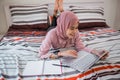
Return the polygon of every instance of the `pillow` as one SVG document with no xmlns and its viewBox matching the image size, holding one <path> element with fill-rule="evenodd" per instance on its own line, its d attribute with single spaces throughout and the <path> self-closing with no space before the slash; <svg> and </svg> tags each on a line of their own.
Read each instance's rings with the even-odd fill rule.
<svg viewBox="0 0 120 80">
<path fill-rule="evenodd" d="M 48 13 L 48 4 L 42 4 L 44 5 L 32 6 L 27 6 L 29 5 L 23 6 L 10 6 L 10 10 L 12 19 L 12 27 L 15 28 L 32 28 L 47 29 L 48 27 L 47 19 Z"/>
<path fill-rule="evenodd" d="M 81 29 L 84 28 L 99 27 L 106 27 L 106 20 L 104 18 L 104 9 L 102 7 L 92 6 L 69 6 L 70 10 L 75 13 L 75 16 L 76 14 L 79 20 L 79 27 L 77 28 Z"/>
</svg>

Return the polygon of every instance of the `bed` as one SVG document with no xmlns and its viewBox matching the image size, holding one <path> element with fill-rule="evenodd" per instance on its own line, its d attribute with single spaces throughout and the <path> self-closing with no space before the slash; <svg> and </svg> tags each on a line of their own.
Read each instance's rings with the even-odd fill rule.
<svg viewBox="0 0 120 80">
<path fill-rule="evenodd" d="M 77 5 L 69 4 L 69 6 L 65 7 L 67 10 L 71 10 L 72 11 L 78 16 L 81 23 L 79 26 L 79 28 L 81 39 L 86 47 L 98 49 L 105 49 L 109 51 L 110 52 L 109 57 L 105 60 L 101 60 L 99 61 L 95 64 L 88 70 L 82 73 L 70 68 L 67 68 L 63 67 L 63 73 L 60 75 L 54 75 L 40 76 L 42 75 L 26 76 L 22 75 L 24 69 L 28 61 L 36 61 L 40 60 L 38 56 L 38 50 L 41 44 L 41 43 L 44 39 L 47 32 L 48 24 L 48 7 L 53 5 L 49 4 L 37 5 L 38 6 L 32 5 L 27 6 L 25 5 L 15 5 L 9 6 L 9 10 L 6 11 L 10 13 L 12 18 L 8 19 L 9 20 L 8 25 L 10 27 L 7 32 L 1 40 L 0 45 L 0 79 L 11 80 L 62 80 L 120 80 L 120 31 L 117 31 L 109 27 L 106 23 L 105 19 L 103 18 L 104 12 L 103 6 L 102 8 L 101 6 L 102 2 L 98 3 L 96 3 L 100 4 L 98 8 L 98 5 L 93 7 L 94 6 L 89 5 L 88 4 L 91 4 L 91 1 L 90 3 L 77 3 Z M 35 14 L 31 14 L 32 12 L 29 14 L 25 13 L 23 16 L 23 13 L 20 13 L 19 9 L 22 9 L 24 12 L 30 8 L 33 8 L 29 10 L 36 10 L 35 11 Z M 79 4 L 83 4 L 80 7 Z M 87 4 L 87 6 L 89 7 L 83 6 Z M 42 14 L 38 14 L 39 11 Z M 31 18 L 27 18 L 26 16 L 30 17 Z M 23 19 L 23 17 L 26 17 L 26 18 Z M 93 2 L 92 5 L 95 4 Z M 34 20 L 32 17 L 34 16 Z M 92 17 L 89 16 L 91 15 Z"/>
</svg>

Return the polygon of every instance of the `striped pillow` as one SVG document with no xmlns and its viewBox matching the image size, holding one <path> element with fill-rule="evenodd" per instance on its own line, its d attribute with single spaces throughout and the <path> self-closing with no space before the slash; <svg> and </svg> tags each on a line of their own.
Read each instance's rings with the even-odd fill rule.
<svg viewBox="0 0 120 80">
<path fill-rule="evenodd" d="M 10 10 L 12 19 L 12 24 L 14 27 L 15 28 L 44 28 L 44 29 L 48 28 L 47 18 L 48 14 L 48 4 L 42 4 L 44 5 L 34 6 L 29 6 L 31 5 L 23 6 L 10 6 Z"/>
<path fill-rule="evenodd" d="M 99 27 L 106 27 L 106 22 L 103 16 L 104 16 L 104 9 L 102 7 L 92 6 L 69 6 L 70 10 L 76 14 L 79 20 L 80 25 L 79 23 L 79 29 L 84 28 Z"/>
</svg>

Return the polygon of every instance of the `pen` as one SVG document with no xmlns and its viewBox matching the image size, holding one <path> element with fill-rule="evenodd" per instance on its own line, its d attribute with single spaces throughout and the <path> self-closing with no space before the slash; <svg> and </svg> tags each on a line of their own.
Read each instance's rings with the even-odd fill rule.
<svg viewBox="0 0 120 80">
<path fill-rule="evenodd" d="M 69 67 L 71 66 L 63 65 L 57 64 L 53 64 L 51 65 L 58 66 L 65 67 Z"/>
</svg>

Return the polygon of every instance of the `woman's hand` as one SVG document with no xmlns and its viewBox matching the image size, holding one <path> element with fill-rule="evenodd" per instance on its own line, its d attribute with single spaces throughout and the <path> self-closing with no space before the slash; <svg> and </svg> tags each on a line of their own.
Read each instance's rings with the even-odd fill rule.
<svg viewBox="0 0 120 80">
<path fill-rule="evenodd" d="M 58 58 L 58 55 L 55 55 L 53 52 L 50 56 L 50 59 L 54 59 Z"/>
<path fill-rule="evenodd" d="M 104 50 L 96 50 L 94 49 L 90 52 L 92 53 L 102 58 L 100 59 L 103 60 L 107 58 L 109 53 L 108 51 Z M 102 57 L 101 57 L 103 53 L 104 54 L 106 54 Z"/>
<path fill-rule="evenodd" d="M 68 50 L 66 51 L 60 52 L 59 51 L 58 56 L 68 57 L 77 58 L 77 54 L 78 55 L 76 50 Z"/>
<path fill-rule="evenodd" d="M 110 53 L 106 50 L 101 51 L 105 53 L 105 54 L 102 58 L 101 56 L 101 60 L 103 60 L 107 58 L 109 54 Z"/>
</svg>

